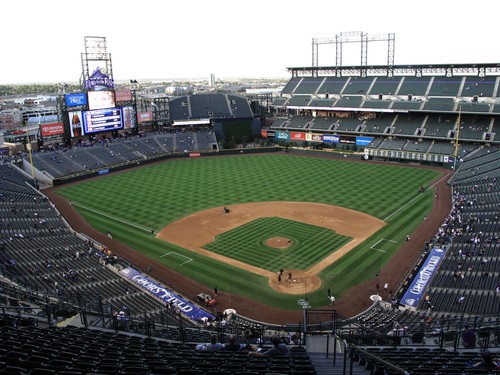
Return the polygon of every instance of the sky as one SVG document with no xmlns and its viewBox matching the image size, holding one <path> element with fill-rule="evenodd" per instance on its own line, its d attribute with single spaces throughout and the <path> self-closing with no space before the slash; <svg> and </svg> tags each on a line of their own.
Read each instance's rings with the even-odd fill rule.
<svg viewBox="0 0 500 375">
<path fill-rule="evenodd" d="M 0 84 L 78 82 L 82 72 L 81 53 L 85 51 L 84 36 L 105 37 L 112 60 L 113 78 L 117 81 L 160 79 L 187 79 L 206 78 L 212 73 L 217 78 L 251 77 L 255 78 L 290 77 L 287 67 L 312 66 L 312 38 L 334 38 L 342 33 L 364 32 L 371 36 L 395 34 L 394 64 L 500 63 L 498 16 L 500 5 L 497 0 L 485 0 L 478 2 L 447 0 L 421 0 L 417 2 L 401 0 L 316 0 L 306 1 L 274 0 L 233 1 L 225 0 L 190 0 L 186 1 L 148 0 L 133 1 L 95 0 L 78 1 L 50 0 L 26 0 L 2 2 L 2 20 L 0 24 Z M 369 42 L 367 60 L 368 65 L 383 65 L 387 63 L 387 42 Z M 361 57 L 360 43 L 343 44 L 343 65 L 359 65 Z M 335 66 L 335 45 L 318 45 L 318 66 Z"/>
</svg>

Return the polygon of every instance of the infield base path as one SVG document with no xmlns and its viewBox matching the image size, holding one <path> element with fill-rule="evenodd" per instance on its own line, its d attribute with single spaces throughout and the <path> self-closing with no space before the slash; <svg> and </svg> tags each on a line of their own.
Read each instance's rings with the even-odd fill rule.
<svg viewBox="0 0 500 375">
<path fill-rule="evenodd" d="M 168 225 L 157 234 L 158 238 L 198 253 L 221 261 L 268 278 L 270 287 L 283 293 L 298 294 L 314 291 L 320 287 L 321 281 L 317 275 L 322 270 L 350 251 L 384 226 L 384 222 L 367 214 L 337 206 L 316 203 L 296 202 L 260 202 L 246 204 L 230 205 L 230 213 L 225 213 L 224 207 L 216 207 L 190 215 Z M 327 257 L 307 270 L 286 270 L 280 283 L 276 273 L 203 249 L 204 245 L 213 242 L 218 235 L 262 217 L 279 217 L 330 229 L 341 235 L 352 237 L 351 241 L 344 246 L 334 251 Z M 293 277 L 288 281 L 288 272 L 292 273 Z"/>
</svg>

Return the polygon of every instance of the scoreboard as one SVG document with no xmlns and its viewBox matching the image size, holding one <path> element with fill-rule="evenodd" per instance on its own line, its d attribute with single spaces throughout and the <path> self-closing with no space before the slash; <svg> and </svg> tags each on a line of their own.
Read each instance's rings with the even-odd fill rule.
<svg viewBox="0 0 500 375">
<path fill-rule="evenodd" d="M 123 129 L 123 123 L 120 108 L 110 108 L 108 109 L 101 109 L 97 110 L 83 111 L 83 122 L 84 130 L 85 134 L 90 134 L 99 132 L 116 130 Z"/>
</svg>

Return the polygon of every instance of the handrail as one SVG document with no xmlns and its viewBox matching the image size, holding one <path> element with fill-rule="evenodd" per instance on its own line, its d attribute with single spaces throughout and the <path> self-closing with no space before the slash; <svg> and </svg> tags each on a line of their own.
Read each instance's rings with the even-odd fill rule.
<svg viewBox="0 0 500 375">
<path fill-rule="evenodd" d="M 391 363 L 367 351 L 356 345 L 351 345 L 349 349 L 350 349 L 351 360 L 352 362 L 352 358 L 353 350 L 356 350 L 362 353 L 366 356 L 385 366 L 398 373 L 403 374 L 408 374 L 408 372 L 402 368 Z"/>
</svg>

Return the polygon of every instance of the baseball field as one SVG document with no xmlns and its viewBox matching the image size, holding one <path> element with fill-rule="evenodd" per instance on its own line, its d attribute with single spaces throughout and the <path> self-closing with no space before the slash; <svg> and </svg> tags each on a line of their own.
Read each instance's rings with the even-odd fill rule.
<svg viewBox="0 0 500 375">
<path fill-rule="evenodd" d="M 298 301 L 306 298 L 311 307 L 325 306 L 328 288 L 338 299 L 354 286 L 374 277 L 391 258 L 432 209 L 434 195 L 431 183 L 440 177 L 440 171 L 406 166 L 300 156 L 292 154 L 259 154 L 224 157 L 209 157 L 171 160 L 122 173 L 112 174 L 59 188 L 55 191 L 69 200 L 90 225 L 102 233 L 111 233 L 114 241 L 125 244 L 152 259 L 152 273 L 157 265 L 165 266 L 204 286 L 205 290 L 216 288 L 223 293 L 245 296 L 268 306 L 288 310 L 301 310 L 302 306 Z M 421 187 L 427 190 L 423 193 L 418 192 Z"/>
</svg>

